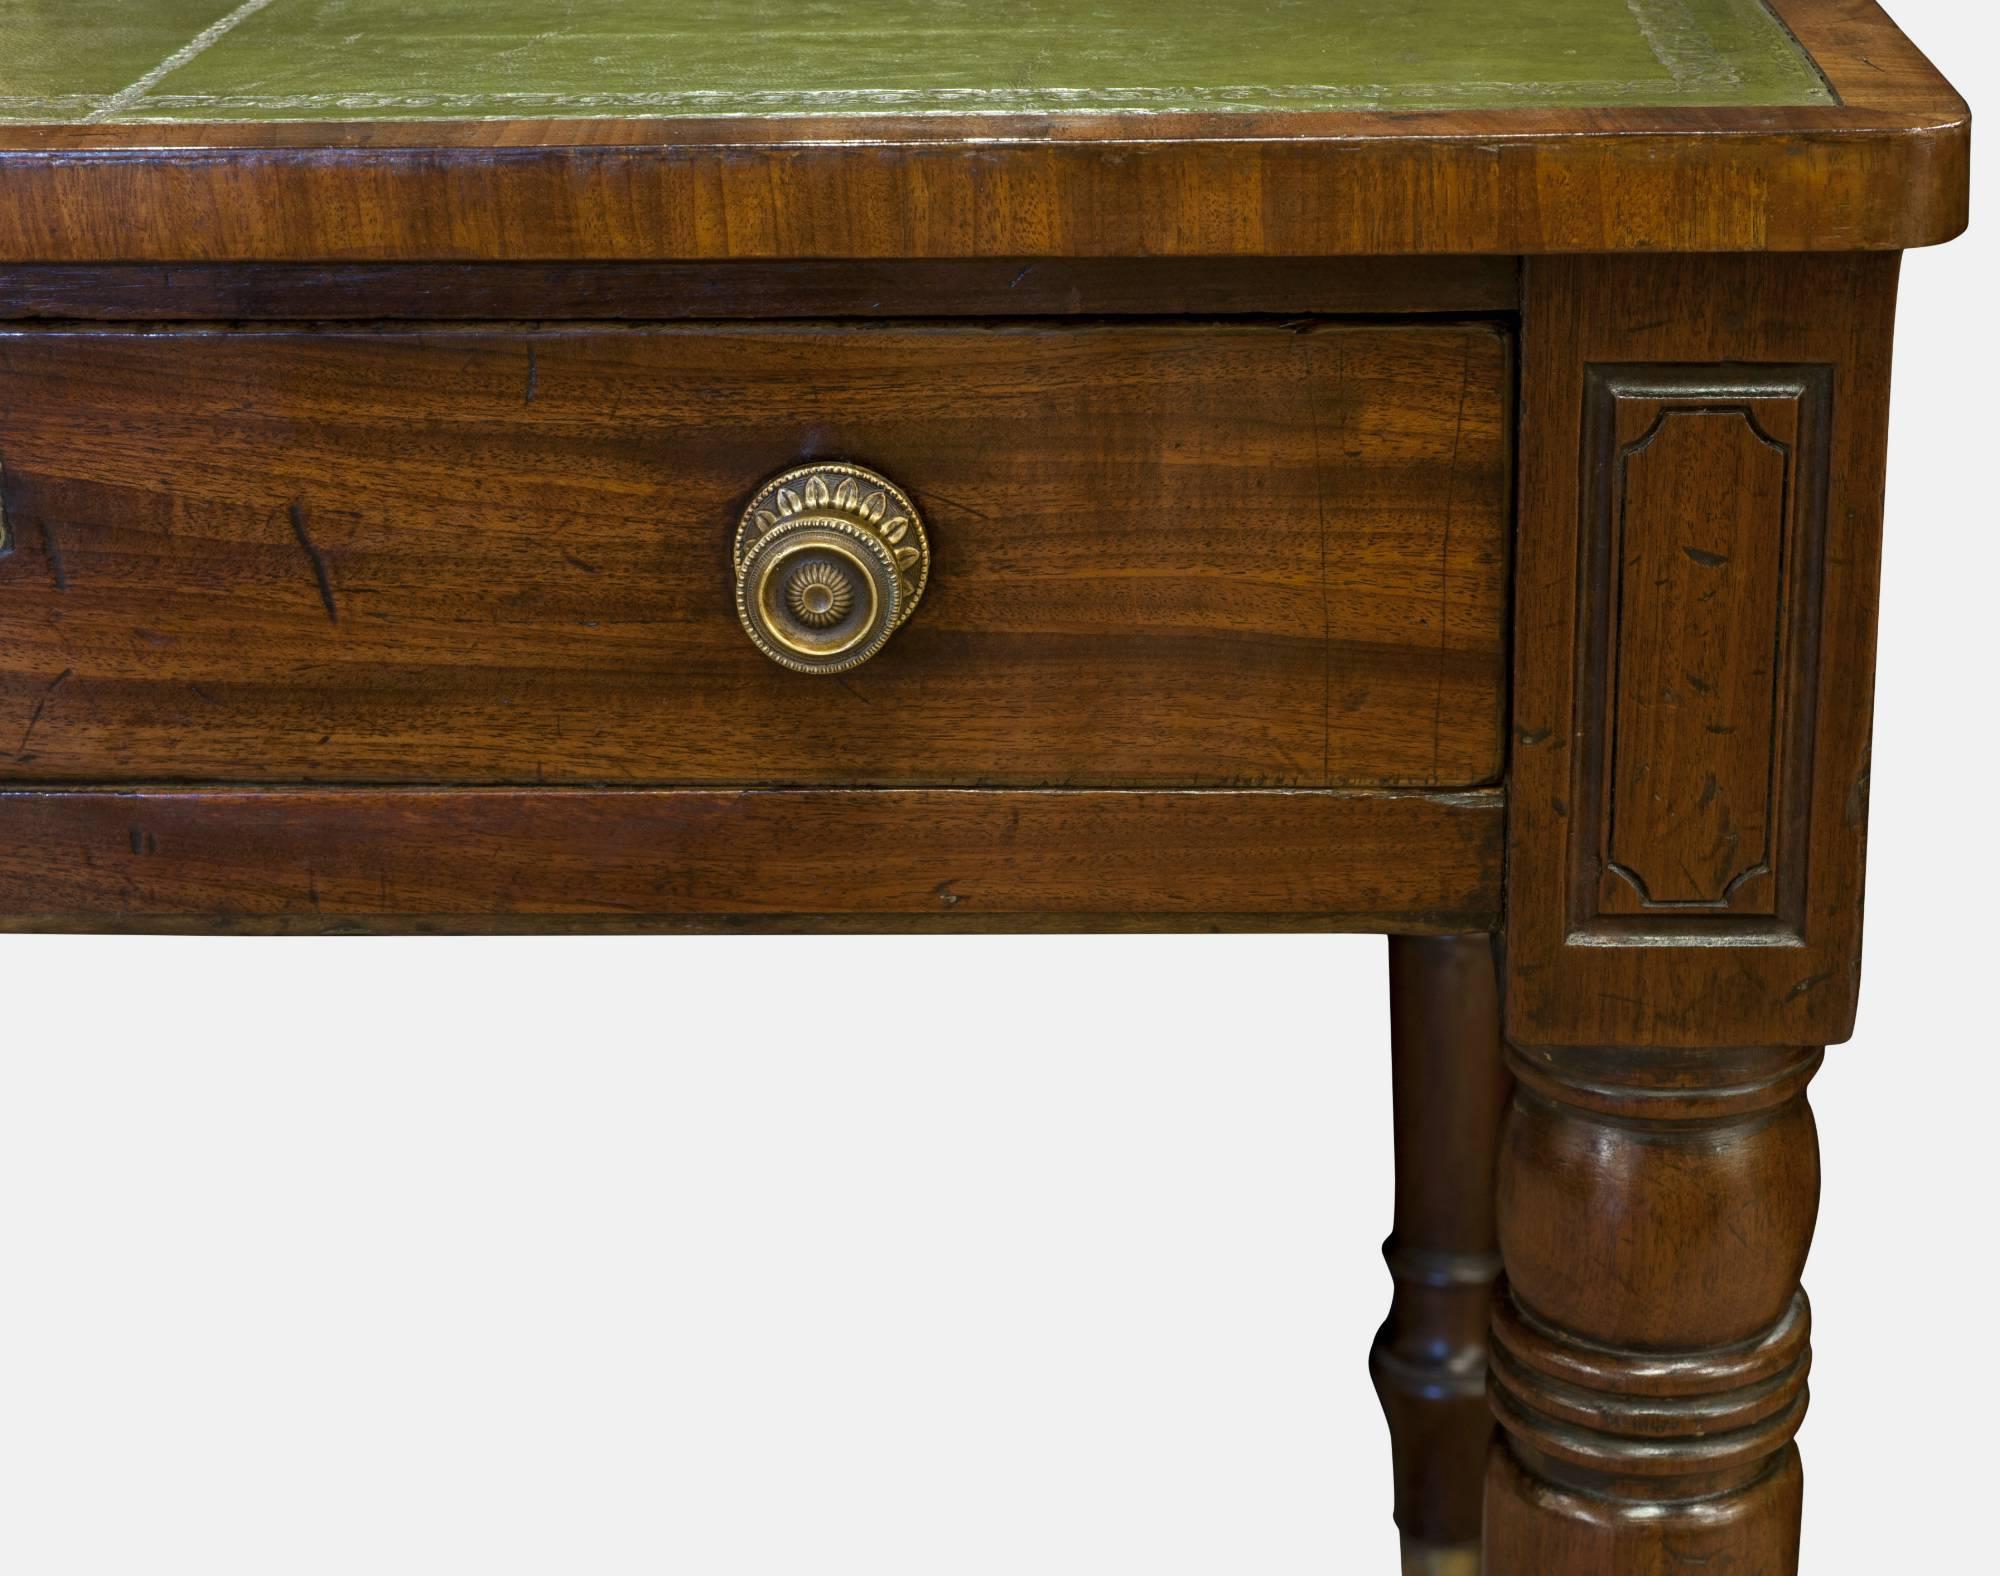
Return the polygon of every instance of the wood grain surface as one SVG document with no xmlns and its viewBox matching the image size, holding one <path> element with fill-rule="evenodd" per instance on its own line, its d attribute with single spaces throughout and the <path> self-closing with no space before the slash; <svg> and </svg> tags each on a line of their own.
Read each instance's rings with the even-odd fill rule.
<svg viewBox="0 0 2000 1576">
<path fill-rule="evenodd" d="M 1383 1250 L 1395 1284 L 1393 1306 L 1371 1349 L 1370 1369 L 1391 1435 L 1396 1521 L 1403 1537 L 1405 1570 L 1425 1576 L 1477 1576 L 1486 1458 L 1496 1430 L 1487 1395 L 1486 1328 L 1500 1266 L 1494 1200 L 1499 1132 L 1510 1089 L 1501 1043 L 1495 946 L 1490 936 L 1391 938 L 1388 948 L 1395 1162 L 1395 1227 Z"/>
<path fill-rule="evenodd" d="M 1525 309 L 1521 497 L 1510 798 L 1508 1033 L 1518 1044 L 1672 1046 L 1835 1044 L 1849 1035 L 1859 987 L 1876 606 L 1881 546 L 1888 384 L 1897 258 L 1854 256 L 1811 259 L 1540 260 L 1529 266 Z"/>
<path fill-rule="evenodd" d="M 1304 792 L 1137 792 L 209 789 L 0 793 L 0 927 L 11 929 L 265 930 L 646 928 L 676 921 L 904 924 L 925 929 L 1126 926 L 1193 929 L 1219 923 L 1421 932 L 1492 928 L 1499 909 L 1502 802 L 1497 790 L 1453 795 Z"/>
<path fill-rule="evenodd" d="M 1603 371 L 1592 379 L 1586 425 L 1588 669 L 1594 680 L 1578 745 L 1583 788 L 1577 799 L 1577 919 L 1705 913 L 1767 917 L 1799 933 L 1805 873 L 1803 838 L 1813 719 L 1809 677 L 1817 668 L 1825 521 L 1829 369 L 1762 366 Z"/>
<path fill-rule="evenodd" d="M 1033 113 L 763 114 L 713 118 L 512 118 L 0 126 L 0 262 L 725 260 L 767 258 L 1252 256 L 1892 249 L 1947 240 L 1965 225 L 1971 120 L 1963 102 L 1871 0 L 1777 0 L 1775 10 L 1824 75 L 1837 103 L 1776 106 L 1633 105 L 1603 91 L 1586 107 Z"/>
<path fill-rule="evenodd" d="M 1500 1140 L 1496 1217 L 1507 1283 L 1492 1305 L 1491 1396 L 1503 1437 L 1491 1456 L 1485 1496 L 1485 1569 L 1499 1576 L 1581 1576 L 1697 1570 L 1793 1576 L 1798 1567 L 1802 1474 L 1794 1437 L 1806 1413 L 1812 1315 L 1799 1285 L 1820 1204 L 1819 1148 L 1806 1090 L 1823 1057 L 1818 1047 L 1717 1049 L 1698 1054 L 1602 1047 L 1509 1054 L 1517 1089 Z"/>
<path fill-rule="evenodd" d="M 0 780 L 1105 786 L 1469 786 L 1500 770 L 1509 452 L 1509 338 L 1495 326 L 962 325 L 146 332 L 30 330 L 0 336 L 0 462 L 15 548 L 0 564 Z M 879 658 L 839 679 L 789 674 L 758 654 L 737 624 L 727 546 L 743 503 L 774 472 L 819 457 L 877 467 L 913 494 L 927 518 L 936 560 L 924 605 Z"/>
</svg>

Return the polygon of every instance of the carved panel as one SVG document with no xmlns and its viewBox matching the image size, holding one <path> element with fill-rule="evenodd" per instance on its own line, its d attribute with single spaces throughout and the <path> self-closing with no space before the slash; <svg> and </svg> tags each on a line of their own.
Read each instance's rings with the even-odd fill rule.
<svg viewBox="0 0 2000 1576">
<path fill-rule="evenodd" d="M 1586 933 L 1800 932 L 1805 877 L 1804 827 L 1823 547 L 1828 377 L 1821 368 L 1597 368 L 1588 377 L 1582 606 L 1591 611 L 1584 628 L 1571 921 Z"/>
</svg>

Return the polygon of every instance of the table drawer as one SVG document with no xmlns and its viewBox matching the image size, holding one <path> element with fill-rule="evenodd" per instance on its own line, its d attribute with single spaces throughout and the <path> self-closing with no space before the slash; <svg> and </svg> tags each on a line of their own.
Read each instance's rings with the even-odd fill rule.
<svg viewBox="0 0 2000 1576">
<path fill-rule="evenodd" d="M 10 549 L 0 564 L 0 709 L 14 729 L 0 780 L 525 784 L 1139 786 L 1470 786 L 1501 768 L 1511 383 L 1507 334 L 1489 324 L 1174 323 L 115 330 L 27 329 L 0 335 L 0 452 Z M 851 461 L 893 477 L 920 509 L 934 557 L 922 604 L 877 657 L 837 676 L 791 672 L 759 653 L 737 618 L 730 546 L 738 518 L 767 477 L 808 460 Z"/>
</svg>

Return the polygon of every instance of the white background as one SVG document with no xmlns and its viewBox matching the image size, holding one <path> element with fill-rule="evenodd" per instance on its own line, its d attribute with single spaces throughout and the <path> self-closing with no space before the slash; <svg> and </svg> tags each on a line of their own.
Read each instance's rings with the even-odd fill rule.
<svg viewBox="0 0 2000 1576">
<path fill-rule="evenodd" d="M 1391 1212 L 1384 943 L 1371 937 L 287 942 L 12 938 L 0 953 L 0 1572 L 57 1573 L 593 1572 L 1257 1576 L 1395 1570 L 1385 1438 L 1364 1361 L 1390 1290 L 1376 1253 Z M 1997 998 L 1992 697 L 1997 608 L 1993 284 L 2000 248 L 1978 200 L 1971 238 L 1907 260 L 1900 327 L 1873 800 L 1868 966 L 1860 1028 L 1816 1082 L 1827 1189 L 1808 1282 L 1816 1312 L 1805 1571 L 1969 1568 L 1991 1482 L 1989 1345 Z M 1896 13 L 1976 105 L 1996 100 L 1984 6 L 1903 0 Z M 895 1022 L 860 1015 L 858 978 L 897 983 Z"/>
</svg>

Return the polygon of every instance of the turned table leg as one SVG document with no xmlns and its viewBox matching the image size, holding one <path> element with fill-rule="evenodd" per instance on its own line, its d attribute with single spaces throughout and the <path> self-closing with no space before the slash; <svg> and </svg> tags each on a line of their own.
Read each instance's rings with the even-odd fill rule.
<svg viewBox="0 0 2000 1576">
<path fill-rule="evenodd" d="M 1805 1091 L 1821 1052 L 1852 1035 L 1860 982 L 1876 604 L 1897 260 L 1893 255 L 1713 256 L 1531 258 L 1525 263 L 1503 1010 L 1517 1090 L 1502 1134 L 1497 1203 L 1506 1282 L 1491 1336 L 1492 1393 L 1503 1436 L 1489 1469 L 1484 1528 L 1488 1576 L 1790 1576 L 1797 1564 L 1802 1478 L 1792 1441 L 1806 1405 L 1809 1317 L 1798 1286 L 1818 1206 L 1818 1151 Z"/>
<path fill-rule="evenodd" d="M 1740 1051 L 1509 1051 L 1517 1088 L 1502 1135 L 1498 1196 L 1500 1238 L 1507 1280 L 1494 1305 L 1491 1394 L 1503 1433 L 1491 1456 L 1484 1517 L 1488 1576 L 1662 1576 L 1694 1569 L 1788 1576 L 1797 1570 L 1802 1475 L 1793 1438 L 1807 1406 L 1809 1311 L 1798 1284 L 1815 1221 L 1819 1188 L 1817 1139 L 1805 1092 L 1821 1052 L 1769 1049 Z"/>
<path fill-rule="evenodd" d="M 1477 1576 L 1483 1474 L 1493 1423 L 1486 1399 L 1486 1329 L 1492 1284 L 1499 1270 L 1494 1218 L 1495 1148 L 1508 1083 L 1501 1056 L 1497 989 L 1491 937 L 1392 938 L 1389 944 L 1396 1165 L 1395 1227 L 1384 1251 L 1395 1281 L 1394 1304 L 1371 1352 L 1371 1371 L 1392 1435 L 1396 1521 L 1403 1537 L 1405 1576 Z"/>
</svg>

